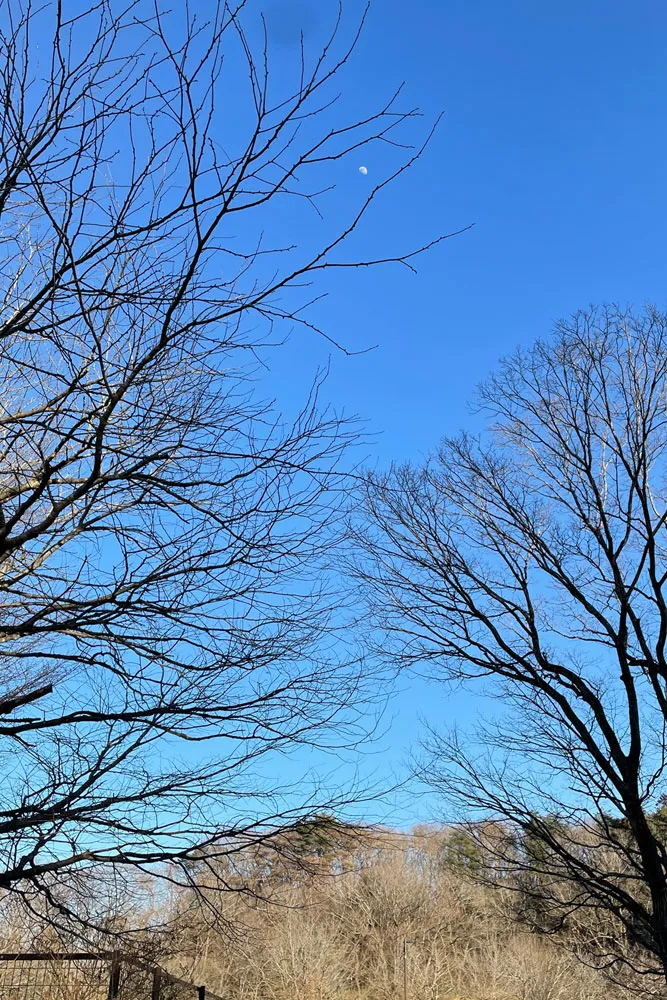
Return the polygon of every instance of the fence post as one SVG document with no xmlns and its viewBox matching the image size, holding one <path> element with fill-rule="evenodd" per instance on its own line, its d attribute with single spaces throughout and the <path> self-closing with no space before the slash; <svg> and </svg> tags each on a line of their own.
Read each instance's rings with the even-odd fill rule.
<svg viewBox="0 0 667 1000">
<path fill-rule="evenodd" d="M 153 971 L 152 1000 L 160 1000 L 161 989 L 162 971 L 160 967 L 155 967 Z"/>
<path fill-rule="evenodd" d="M 200 985 L 198 988 L 198 1000 L 205 1000 L 206 996 L 206 989 L 205 985 Z"/>
<path fill-rule="evenodd" d="M 109 983 L 108 994 L 108 1000 L 114 1000 L 119 996 L 120 985 L 121 962 L 117 953 L 112 954 Z"/>
</svg>

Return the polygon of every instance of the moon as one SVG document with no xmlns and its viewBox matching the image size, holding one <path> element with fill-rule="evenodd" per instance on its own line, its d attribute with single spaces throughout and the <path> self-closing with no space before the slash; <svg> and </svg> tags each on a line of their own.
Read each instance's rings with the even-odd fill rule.
<svg viewBox="0 0 667 1000">
<path fill-rule="evenodd" d="M 368 174 L 368 170 L 366 166 L 361 166 L 358 168 L 360 175 L 361 173 L 364 177 Z"/>
</svg>

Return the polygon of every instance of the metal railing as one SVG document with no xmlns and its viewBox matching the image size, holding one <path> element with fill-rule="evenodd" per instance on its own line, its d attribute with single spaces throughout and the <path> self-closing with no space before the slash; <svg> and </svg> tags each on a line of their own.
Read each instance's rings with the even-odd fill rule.
<svg viewBox="0 0 667 1000">
<path fill-rule="evenodd" d="M 0 953 L 0 1000 L 224 1000 L 201 985 L 194 985 L 172 975 L 159 966 L 143 962 L 123 953 L 105 953 L 73 952 L 69 953 Z"/>
</svg>

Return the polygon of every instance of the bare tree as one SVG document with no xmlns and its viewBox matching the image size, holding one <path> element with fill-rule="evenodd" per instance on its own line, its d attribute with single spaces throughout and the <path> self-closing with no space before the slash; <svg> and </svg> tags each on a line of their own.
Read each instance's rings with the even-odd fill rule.
<svg viewBox="0 0 667 1000">
<path fill-rule="evenodd" d="M 488 433 L 445 440 L 436 456 L 422 468 L 404 467 L 368 477 L 366 497 L 371 529 L 364 532 L 369 557 L 361 571 L 372 587 L 375 614 L 384 646 L 404 664 L 418 664 L 441 679 L 484 682 L 483 690 L 502 699 L 497 716 L 482 722 L 476 736 L 431 734 L 421 774 L 470 820 L 470 831 L 496 829 L 476 856 L 487 858 L 487 878 L 519 889 L 532 903 L 533 921 L 549 931 L 569 922 L 598 962 L 618 971 L 628 967 L 663 978 L 667 970 L 667 829 L 664 818 L 667 705 L 667 491 L 667 315 L 651 309 L 639 315 L 601 309 L 558 325 L 554 338 L 509 357 L 480 389 L 480 409 L 493 423 Z M 494 828 L 475 826 L 479 817 L 500 821 Z"/>
<path fill-rule="evenodd" d="M 380 180 L 335 232 L 323 222 L 316 247 L 279 243 L 281 199 L 315 208 L 336 164 L 373 141 L 399 148 L 397 129 L 416 114 L 397 110 L 395 101 L 357 121 L 342 121 L 332 89 L 355 44 L 341 48 L 340 19 L 320 52 L 297 55 L 294 87 L 273 80 L 267 43 L 241 2 L 210 3 L 205 24 L 186 7 L 170 17 L 146 0 L 85 4 L 0 2 L 0 306 L 0 526 L 2 683 L 0 745 L 4 778 L 0 822 L 0 887 L 40 908 L 94 923 L 103 905 L 102 881 L 130 869 L 188 881 L 200 861 L 269 837 L 298 816 L 259 778 L 258 759 L 300 744 L 332 746 L 355 740 L 366 690 L 360 663 L 337 639 L 341 602 L 328 574 L 344 499 L 338 463 L 355 430 L 317 406 L 317 385 L 299 414 L 288 421 L 252 386 L 261 347 L 278 341 L 277 324 L 306 324 L 304 286 L 325 269 L 372 264 L 343 258 L 340 247 L 391 177 Z M 399 151 L 394 178 L 420 154 Z M 393 259 L 410 267 L 411 253 Z"/>
</svg>

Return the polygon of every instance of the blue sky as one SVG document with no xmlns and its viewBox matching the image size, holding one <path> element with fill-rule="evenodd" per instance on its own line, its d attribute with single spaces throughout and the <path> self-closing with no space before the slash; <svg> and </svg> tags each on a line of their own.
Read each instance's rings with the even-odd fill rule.
<svg viewBox="0 0 667 1000">
<path fill-rule="evenodd" d="M 296 331 L 289 346 L 273 358 L 271 378 L 280 395 L 297 395 L 318 364 L 332 363 L 325 395 L 338 406 L 363 417 L 375 436 L 366 453 L 377 464 L 425 456 L 441 436 L 471 423 L 466 401 L 500 355 L 549 332 L 554 320 L 595 302 L 665 304 L 665 223 L 667 219 L 667 6 L 646 0 L 633 4 L 587 0 L 536 3 L 520 0 L 375 0 L 355 57 L 345 72 L 344 94 L 365 108 L 382 99 L 404 80 L 406 104 L 421 106 L 425 126 L 444 110 L 443 122 L 422 160 L 372 209 L 354 246 L 363 252 L 402 249 L 474 222 L 474 228 L 423 257 L 414 276 L 394 267 L 339 275 L 328 284 L 329 298 L 316 307 L 316 319 L 350 349 L 379 346 L 364 356 L 346 358 L 306 331 Z M 445 726 L 468 719 L 479 705 L 461 693 L 449 698 L 444 690 L 405 678 L 381 754 L 373 757 L 380 776 L 398 767 L 417 733 L 421 714 Z M 279 61 L 289 64 L 293 26 L 302 22 L 313 39 L 336 7 L 330 0 L 272 5 Z M 364 158 L 370 174 L 363 179 L 354 160 L 339 168 L 335 205 L 353 204 L 386 167 L 381 148 Z M 402 800 L 400 822 L 432 815 L 431 802 Z M 353 0 L 347 0 L 348 15 L 362 8 Z"/>
<path fill-rule="evenodd" d="M 262 388 L 289 411 L 301 404 L 318 369 L 331 366 L 322 396 L 334 406 L 364 419 L 368 441 L 362 453 L 372 465 L 424 458 L 443 436 L 473 423 L 466 402 L 500 356 L 549 332 L 554 320 L 595 302 L 666 304 L 664 234 L 667 211 L 667 4 L 652 0 L 628 4 L 619 0 L 410 0 L 373 0 L 365 31 L 340 81 L 344 93 L 334 121 L 373 111 L 404 81 L 402 107 L 420 106 L 425 117 L 411 135 L 417 142 L 442 112 L 444 119 L 421 160 L 375 203 L 349 246 L 352 257 L 389 256 L 472 224 L 473 228 L 420 258 L 416 275 L 394 266 L 326 276 L 312 291 L 328 291 L 309 316 L 351 351 L 375 350 L 349 358 L 311 331 L 296 328 L 287 344 L 269 355 Z M 266 760 L 267 777 L 296 778 L 302 768 L 316 767 L 325 783 L 348 783 L 356 773 L 382 786 L 406 775 L 405 759 L 418 740 L 423 717 L 437 726 L 465 725 L 488 703 L 463 691 L 453 692 L 405 675 L 386 714 L 383 736 L 358 758 L 341 762 L 300 753 L 294 761 Z M 267 10 L 277 84 L 298 69 L 297 33 L 302 26 L 313 51 L 336 15 L 337 0 L 249 0 L 249 11 Z M 396 157 L 384 146 L 333 164 L 328 180 L 337 186 L 320 204 L 326 219 L 334 223 L 352 215 L 372 185 L 392 169 Z M 385 818 L 401 825 L 447 814 L 447 806 L 407 790 L 358 810 L 369 819 Z M 268 212 L 267 225 L 288 231 L 291 243 L 319 242 L 321 230 L 315 215 L 282 207 Z M 243 109 L 232 89 L 224 91 L 219 122 L 233 133 L 242 125 Z M 363 0 L 343 0 L 347 28 L 363 10 Z M 205 16 L 213 0 L 199 0 Z"/>
<path fill-rule="evenodd" d="M 657 3 L 566 2 L 415 0 L 408 6 L 395 0 L 376 0 L 355 58 L 346 72 L 345 86 L 370 104 L 405 79 L 406 103 L 420 105 L 428 122 L 443 110 L 446 116 L 423 160 L 401 179 L 366 219 L 361 242 L 365 248 L 409 247 L 430 236 L 474 223 L 474 230 L 448 242 L 421 260 L 416 277 L 391 267 L 340 278 L 319 313 L 329 330 L 354 349 L 378 343 L 378 350 L 359 358 L 332 357 L 331 398 L 367 419 L 381 437 L 373 449 L 377 459 L 412 458 L 430 449 L 441 435 L 467 422 L 466 399 L 500 354 L 549 331 L 552 321 L 592 302 L 664 302 L 665 255 L 662 244 L 667 212 L 667 8 Z M 287 363 L 297 379 L 330 351 L 302 332 Z M 353 170 L 337 179 L 341 198 L 383 170 L 382 149 L 370 155 L 366 181 Z"/>
<path fill-rule="evenodd" d="M 667 212 L 667 4 L 646 0 L 630 5 L 620 0 L 410 0 L 373 0 L 364 33 L 341 77 L 342 98 L 331 119 L 339 123 L 376 109 L 404 81 L 402 107 L 419 106 L 425 117 L 408 135 L 418 142 L 441 112 L 444 119 L 421 160 L 375 203 L 349 246 L 351 257 L 385 256 L 412 249 L 435 237 L 473 224 L 471 231 L 447 241 L 420 259 L 416 275 L 395 266 L 325 274 L 312 291 L 329 293 L 308 316 L 351 351 L 375 350 L 349 358 L 311 331 L 295 328 L 287 345 L 268 355 L 263 389 L 289 411 L 299 407 L 319 367 L 331 366 L 322 396 L 334 406 L 365 420 L 368 442 L 362 453 L 372 465 L 424 458 L 442 436 L 473 423 L 466 402 L 500 356 L 549 332 L 554 320 L 595 302 L 666 304 L 663 237 Z M 466 724 L 486 703 L 461 691 L 454 693 L 405 676 L 387 715 L 385 736 L 360 759 L 360 772 L 386 784 L 405 773 L 403 761 L 418 738 L 422 715 L 436 725 Z M 272 206 L 260 220 L 298 244 L 318 244 L 326 227 L 352 215 L 372 186 L 396 165 L 395 153 L 380 146 L 332 165 L 327 181 L 336 187 L 320 201 L 324 224 L 312 212 Z M 278 87 L 298 71 L 298 32 L 305 29 L 307 50 L 314 52 L 335 17 L 338 0 L 249 0 L 248 13 L 267 12 L 273 72 Z M 388 811 L 377 802 L 365 814 L 403 824 L 435 816 L 444 806 L 406 792 L 391 798 Z M 244 107 L 232 86 L 222 90 L 219 120 L 224 143 L 244 126 Z M 265 765 L 296 776 L 303 765 L 332 770 L 344 785 L 356 766 L 301 756 L 292 763 L 276 760 Z M 364 8 L 363 0 L 344 0 L 344 36 Z M 212 0 L 201 0 L 197 8 L 205 15 L 212 7 Z"/>
</svg>

